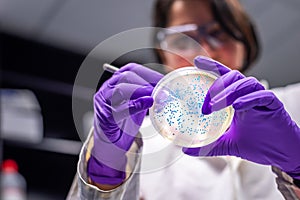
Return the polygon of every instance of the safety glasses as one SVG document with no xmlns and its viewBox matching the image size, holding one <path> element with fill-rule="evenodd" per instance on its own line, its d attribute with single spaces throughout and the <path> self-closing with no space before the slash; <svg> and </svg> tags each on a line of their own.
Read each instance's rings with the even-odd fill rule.
<svg viewBox="0 0 300 200">
<path fill-rule="evenodd" d="M 219 48 L 226 42 L 231 38 L 220 26 L 217 22 L 211 22 L 201 26 L 194 24 L 188 24 L 176 26 L 169 27 L 161 30 L 157 33 L 157 38 L 162 49 L 166 49 L 170 51 L 173 51 L 177 53 L 189 54 L 201 51 L 204 51 L 200 43 L 206 42 L 210 48 L 215 50 Z"/>
</svg>

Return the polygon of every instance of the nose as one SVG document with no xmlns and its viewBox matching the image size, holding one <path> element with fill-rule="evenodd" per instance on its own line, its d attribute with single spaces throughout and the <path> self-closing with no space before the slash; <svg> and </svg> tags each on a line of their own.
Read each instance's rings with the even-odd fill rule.
<svg viewBox="0 0 300 200">
<path fill-rule="evenodd" d="M 209 45 L 207 41 L 202 39 L 200 42 L 201 45 L 204 50 L 205 54 L 208 54 L 204 56 L 206 56 L 211 58 L 215 60 L 217 57 L 217 53 L 216 49 L 212 48 L 211 45 Z"/>
</svg>

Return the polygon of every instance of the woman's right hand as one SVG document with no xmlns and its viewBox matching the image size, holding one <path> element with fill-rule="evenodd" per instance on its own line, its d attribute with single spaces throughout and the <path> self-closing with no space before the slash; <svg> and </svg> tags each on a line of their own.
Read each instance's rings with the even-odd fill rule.
<svg viewBox="0 0 300 200">
<path fill-rule="evenodd" d="M 125 169 L 127 160 L 125 154 L 129 149 L 133 142 L 139 130 L 147 111 L 153 104 L 153 99 L 151 96 L 153 89 L 157 83 L 164 75 L 138 64 L 130 63 L 120 69 L 108 80 L 104 83 L 94 97 L 94 145 L 91 157 L 88 163 L 88 174 L 92 181 L 101 184 L 116 185 L 121 183 L 125 178 Z"/>
</svg>

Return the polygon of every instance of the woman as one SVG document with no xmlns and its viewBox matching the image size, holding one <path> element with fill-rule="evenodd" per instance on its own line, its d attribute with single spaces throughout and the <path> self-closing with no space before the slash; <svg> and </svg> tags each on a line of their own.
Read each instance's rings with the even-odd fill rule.
<svg viewBox="0 0 300 200">
<path fill-rule="evenodd" d="M 269 167 L 255 164 L 246 160 L 252 161 L 260 164 L 273 165 L 288 173 L 290 178 L 284 180 L 292 186 L 293 177 L 296 184 L 300 177 L 300 165 L 296 153 L 300 142 L 299 127 L 292 121 L 280 102 L 272 93 L 265 91 L 262 85 L 254 79 L 246 78 L 238 72 L 228 70 L 223 64 L 234 70 L 244 71 L 255 61 L 259 49 L 253 26 L 237 0 L 218 1 L 210 0 L 158 0 L 155 7 L 154 22 L 155 27 L 166 27 L 188 35 L 198 41 L 210 57 L 220 63 L 201 57 L 196 57 L 195 64 L 198 67 L 206 66 L 222 75 L 210 89 L 211 95 L 217 90 L 236 110 L 234 120 L 226 134 L 211 146 L 202 148 L 184 149 L 185 154 L 197 157 L 182 156 L 174 158 L 174 152 L 178 152 L 178 147 L 171 146 L 160 158 L 151 161 L 166 165 L 162 168 L 156 166 L 154 170 L 145 169 L 149 164 L 143 155 L 139 156 L 143 145 L 138 132 L 152 132 L 151 126 L 142 125 L 148 108 L 152 107 L 153 101 L 151 94 L 154 86 L 162 78 L 161 74 L 136 64 L 128 64 L 115 73 L 112 78 L 103 84 L 94 99 L 95 105 L 94 129 L 89 137 L 81 154 L 78 171 L 80 179 L 78 181 L 81 198 L 94 199 L 208 199 L 279 199 L 283 198 L 276 188 L 275 179 Z M 161 62 L 167 67 L 166 71 L 190 65 L 195 56 L 203 53 L 203 49 L 195 48 L 192 44 L 164 31 L 160 31 L 155 34 L 155 42 L 161 49 L 165 44 L 170 51 L 157 50 L 157 54 Z M 206 97 L 202 112 L 207 114 L 222 108 L 216 103 Z M 214 156 L 233 155 L 237 157 L 196 158 L 204 152 L 208 152 L 207 156 Z M 224 95 L 218 89 L 218 83 L 225 83 Z M 144 151 L 151 149 L 151 145 L 144 141 Z M 286 198 L 296 198 L 294 191 L 287 194 Z M 288 132 L 287 136 L 282 136 L 282 132 Z M 210 151 L 202 151 L 208 147 Z M 280 144 L 290 144 L 284 147 Z M 280 128 L 276 127 L 280 122 Z M 274 141 L 279 144 L 274 145 Z"/>
</svg>

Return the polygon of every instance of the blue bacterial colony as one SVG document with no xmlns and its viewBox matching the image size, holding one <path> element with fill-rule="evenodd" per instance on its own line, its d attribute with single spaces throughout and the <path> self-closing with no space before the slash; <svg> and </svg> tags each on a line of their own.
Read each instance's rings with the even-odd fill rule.
<svg viewBox="0 0 300 200">
<path fill-rule="evenodd" d="M 154 90 L 152 95 L 154 98 L 154 104 L 150 109 L 150 116 L 152 123 L 157 131 L 164 137 L 172 141 L 177 145 L 187 147 L 198 147 L 206 145 L 214 141 L 222 135 L 230 125 L 232 119 L 233 113 L 232 107 L 227 107 L 221 110 L 208 115 L 203 115 L 201 110 L 207 91 L 217 77 L 205 71 L 200 70 L 194 67 L 186 67 L 174 71 L 165 76 L 157 85 Z"/>
</svg>

